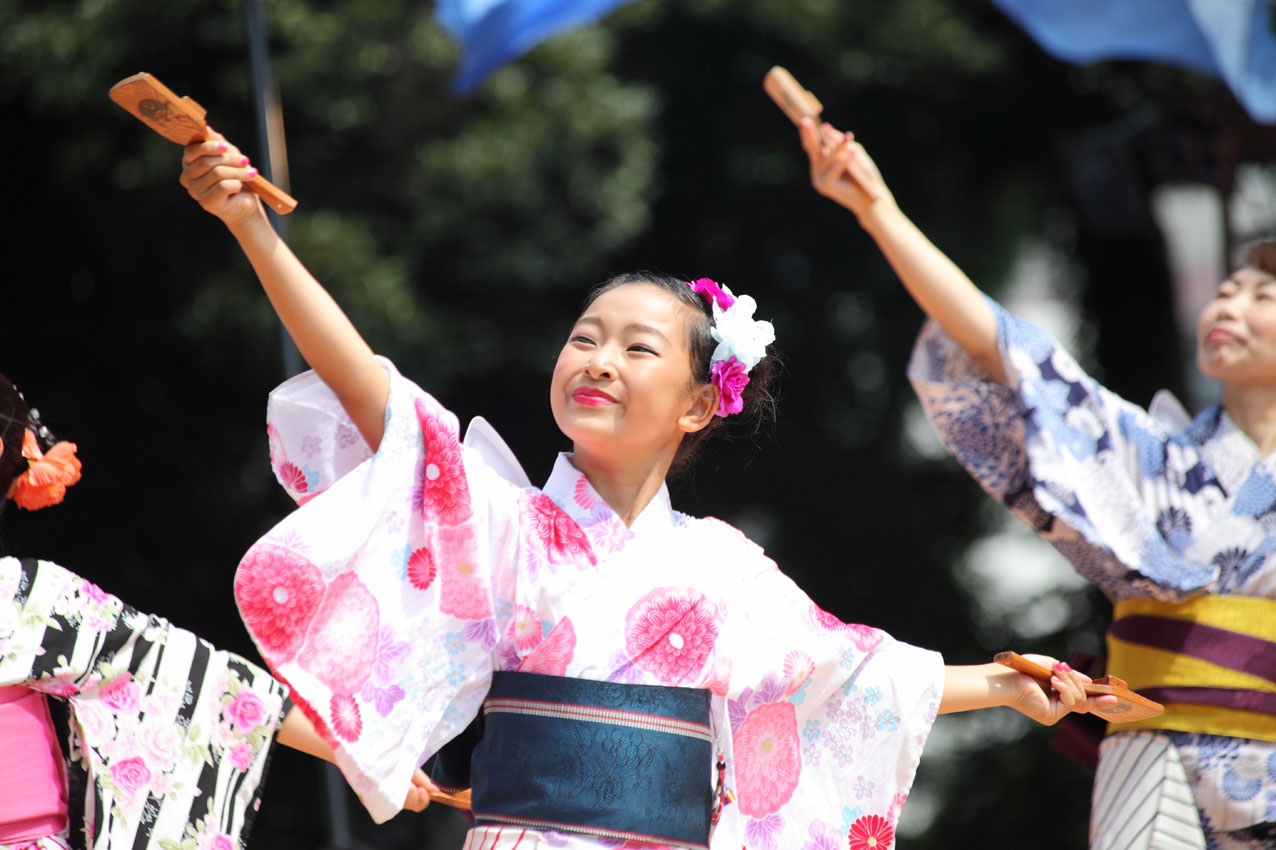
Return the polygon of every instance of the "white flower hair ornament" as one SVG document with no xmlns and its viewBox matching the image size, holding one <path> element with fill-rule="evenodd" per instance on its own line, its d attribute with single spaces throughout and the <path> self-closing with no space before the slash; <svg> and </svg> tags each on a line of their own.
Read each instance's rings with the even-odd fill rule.
<svg viewBox="0 0 1276 850">
<path fill-rule="evenodd" d="M 766 356 L 766 347 L 775 340 L 774 328 L 771 322 L 753 319 L 757 304 L 751 296 L 743 295 L 737 298 L 725 287 L 708 278 L 686 282 L 694 291 L 710 300 L 713 318 L 711 335 L 719 343 L 711 356 L 711 381 L 719 390 L 721 400 L 715 415 L 726 416 L 743 410 L 742 392 L 749 381 L 748 373 Z"/>
</svg>

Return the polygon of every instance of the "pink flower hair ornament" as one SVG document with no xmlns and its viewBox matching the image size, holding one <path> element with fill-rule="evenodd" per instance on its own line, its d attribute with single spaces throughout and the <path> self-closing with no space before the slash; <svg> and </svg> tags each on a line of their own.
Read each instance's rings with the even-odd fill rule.
<svg viewBox="0 0 1276 850">
<path fill-rule="evenodd" d="M 713 317 L 711 334 L 718 343 L 710 359 L 711 381 L 719 390 L 721 400 L 715 415 L 724 417 L 743 410 L 742 394 L 749 381 L 748 372 L 766 356 L 766 347 L 775 340 L 774 326 L 769 322 L 752 318 L 757 304 L 752 297 L 745 295 L 736 298 L 728 288 L 708 278 L 702 278 L 686 283 L 693 291 L 709 300 Z"/>
<path fill-rule="evenodd" d="M 717 304 L 723 309 L 729 309 L 736 300 L 729 290 L 708 278 L 701 278 L 694 281 L 687 282 L 694 292 L 703 296 L 712 302 Z"/>
</svg>

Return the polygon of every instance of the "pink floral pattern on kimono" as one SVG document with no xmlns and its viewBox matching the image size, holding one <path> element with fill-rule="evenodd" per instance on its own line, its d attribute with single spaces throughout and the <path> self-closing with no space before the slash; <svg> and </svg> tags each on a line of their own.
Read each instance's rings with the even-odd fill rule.
<svg viewBox="0 0 1276 850">
<path fill-rule="evenodd" d="M 576 644 L 576 636 L 570 618 L 563 618 L 534 648 L 522 661 L 517 669 L 521 672 L 538 673 L 552 675 L 564 675 L 571 660 Z"/>
<path fill-rule="evenodd" d="M 864 653 L 870 650 L 884 639 L 886 634 L 875 628 L 861 624 L 851 624 L 845 623 L 812 602 L 810 608 L 810 614 L 813 620 L 822 628 L 832 631 L 848 634 L 858 649 Z"/>
<path fill-rule="evenodd" d="M 531 650 L 542 638 L 542 627 L 538 616 L 532 608 L 521 604 L 517 605 L 508 632 L 508 637 L 520 651 Z"/>
<path fill-rule="evenodd" d="M 326 590 L 324 597 L 307 631 L 305 643 L 297 656 L 300 666 L 313 674 L 338 694 L 347 695 L 359 692 L 370 676 L 377 656 L 379 629 L 377 601 L 355 575 L 346 573 L 337 577 Z"/>
<path fill-rule="evenodd" d="M 795 709 L 792 703 L 783 701 L 763 705 L 750 712 L 733 736 L 738 802 L 741 812 L 754 817 L 761 817 L 776 811 L 791 798 L 801 771 L 801 761 Z"/>
<path fill-rule="evenodd" d="M 359 708 L 357 703 L 351 694 L 338 694 L 331 696 L 330 712 L 333 721 L 332 727 L 337 736 L 346 741 L 357 741 L 362 730 L 362 721 Z"/>
<path fill-rule="evenodd" d="M 416 550 L 409 556 L 407 568 L 407 577 L 412 586 L 421 590 L 427 590 L 437 575 L 434 557 L 428 548 L 423 547 Z"/>
<path fill-rule="evenodd" d="M 444 525 L 456 525 L 469 518 L 471 509 L 468 489 L 461 458 L 460 446 L 455 433 L 436 417 L 422 401 L 418 400 L 415 406 L 425 444 L 425 451 L 419 462 L 417 473 L 417 486 L 412 502 L 427 519 L 434 519 Z"/>
<path fill-rule="evenodd" d="M 291 380 L 273 394 L 267 419 L 279 429 L 282 451 L 299 458 L 307 445 L 318 448 L 306 463 L 327 489 L 272 530 L 266 541 L 303 554 L 330 587 L 342 576 L 355 576 L 375 600 L 382 647 L 404 646 L 358 690 L 333 675 L 345 661 L 320 668 L 304 648 L 280 668 L 298 702 L 332 732 L 337 763 L 376 819 L 396 813 L 412 771 L 477 717 L 494 669 L 648 685 L 668 684 L 709 690 L 733 802 L 725 807 L 712 838 L 712 850 L 799 850 L 816 835 L 835 834 L 844 850 L 852 818 L 871 813 L 893 821 L 892 801 L 908 790 L 940 697 L 943 659 L 866 627 L 849 626 L 820 610 L 745 536 L 725 522 L 677 513 L 663 486 L 636 519 L 624 523 L 564 454 L 543 489 L 527 486 L 486 432 L 463 444 L 457 418 L 385 363 L 391 378 L 384 436 L 371 459 L 360 446 L 341 447 L 339 432 L 350 427 L 335 397 L 312 375 Z M 560 833 L 541 837 L 563 850 L 616 847 L 600 839 Z M 351 652 L 378 634 L 370 625 L 348 649 L 332 641 L 331 652 Z M 309 636 L 329 614 L 314 612 Z M 267 659 L 273 651 L 253 630 Z"/>
<path fill-rule="evenodd" d="M 702 594 L 691 588 L 662 587 L 654 590 L 636 603 L 626 615 L 626 650 L 637 665 L 668 684 L 681 684 L 699 673 L 712 652 L 718 636 L 717 610 Z"/>
<path fill-rule="evenodd" d="M 439 549 L 442 572 L 440 610 L 457 617 L 469 620 L 485 619 L 493 613 L 490 592 L 490 577 L 477 556 L 476 541 L 468 525 L 453 528 L 445 527 L 439 529 Z"/>
<path fill-rule="evenodd" d="M 322 576 L 317 568 L 298 552 L 267 542 L 259 542 L 245 556 L 236 575 L 234 585 L 236 600 L 245 621 L 276 662 L 292 659 L 304 639 L 308 625 L 318 607 L 324 591 Z"/>
<path fill-rule="evenodd" d="M 783 669 L 784 675 L 789 682 L 786 692 L 786 696 L 791 695 L 797 691 L 815 672 L 815 665 L 810 656 L 803 652 L 794 649 L 786 656 Z"/>
<path fill-rule="evenodd" d="M 531 534 L 539 546 L 540 553 L 548 564 L 555 565 L 575 561 L 583 565 L 594 565 L 597 561 L 587 537 L 576 522 L 547 496 L 542 493 L 534 496 L 526 502 L 525 516 Z"/>
</svg>

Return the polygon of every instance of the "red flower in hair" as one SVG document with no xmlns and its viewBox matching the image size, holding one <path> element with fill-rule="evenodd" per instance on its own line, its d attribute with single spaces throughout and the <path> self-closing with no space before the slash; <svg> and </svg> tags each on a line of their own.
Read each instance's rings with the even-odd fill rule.
<svg viewBox="0 0 1276 850">
<path fill-rule="evenodd" d="M 65 496 L 66 488 L 78 482 L 81 476 L 81 464 L 75 454 L 77 445 L 67 442 L 58 442 L 45 453 L 41 452 L 34 433 L 28 428 L 24 433 L 22 456 L 28 460 L 28 469 L 14 480 L 7 494 L 21 509 L 34 510 L 60 503 Z"/>
</svg>

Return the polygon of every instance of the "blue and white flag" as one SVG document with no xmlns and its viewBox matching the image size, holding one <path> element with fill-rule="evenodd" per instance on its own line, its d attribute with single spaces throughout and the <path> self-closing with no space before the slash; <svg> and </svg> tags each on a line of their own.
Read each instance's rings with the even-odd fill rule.
<svg viewBox="0 0 1276 850">
<path fill-rule="evenodd" d="M 1276 123 L 1276 38 L 1273 31 L 1273 6 L 1271 0 L 992 0 L 999 8 L 1033 36 L 1044 49 L 1062 60 L 1082 64 L 1112 59 L 1144 59 L 1174 64 L 1207 73 L 1225 82 L 1257 122 Z"/>
<path fill-rule="evenodd" d="M 526 52 L 545 40 L 566 30 L 598 20 L 614 9 L 633 0 L 437 0 L 436 15 L 441 23 L 463 45 L 463 59 L 452 88 L 459 94 L 468 94 L 497 66 Z"/>
</svg>

